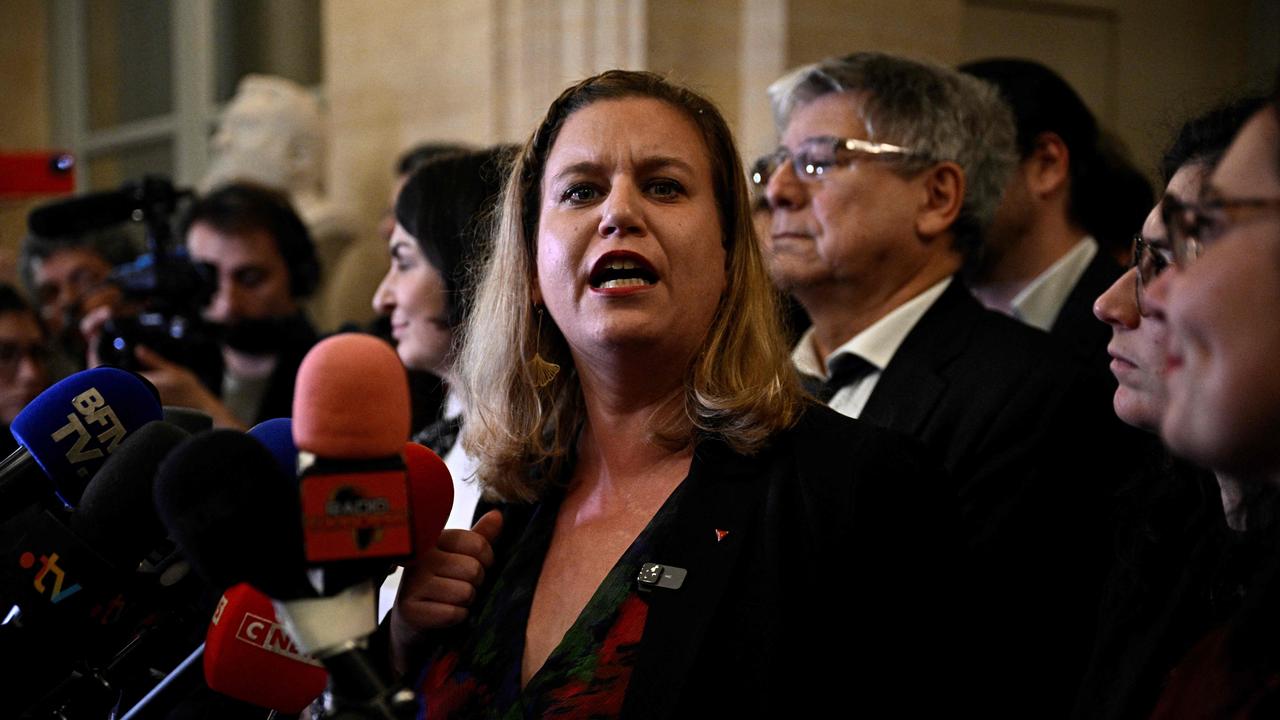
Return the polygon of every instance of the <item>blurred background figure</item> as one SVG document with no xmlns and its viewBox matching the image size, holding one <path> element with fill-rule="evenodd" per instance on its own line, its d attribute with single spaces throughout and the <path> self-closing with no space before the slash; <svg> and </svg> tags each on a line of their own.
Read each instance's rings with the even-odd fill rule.
<svg viewBox="0 0 1280 720">
<path fill-rule="evenodd" d="M 50 337 L 52 354 L 50 370 L 56 378 L 85 368 L 86 340 L 80 329 L 80 322 L 87 313 L 116 301 L 120 298 L 117 289 L 106 281 L 113 267 L 132 261 L 138 254 L 139 246 L 122 226 L 72 235 L 49 237 L 28 234 L 23 241 L 20 258 L 20 273 L 23 284 Z"/>
<path fill-rule="evenodd" d="M 1093 300 L 1119 277 L 1123 269 L 1099 246 L 1089 222 L 1102 209 L 1091 206 L 1100 202 L 1091 186 L 1104 168 L 1099 151 L 1099 128 L 1095 117 L 1072 87 L 1056 73 L 1035 61 L 1017 59 L 991 59 L 961 65 L 959 70 L 994 84 L 1014 114 L 1020 160 L 1007 185 L 980 252 L 970 258 L 969 279 L 975 295 L 986 306 L 1055 335 L 1101 365 L 1109 332 L 1092 317 Z M 1149 207 L 1149 198 L 1140 207 Z"/>
<path fill-rule="evenodd" d="M 7 429 L 22 409 L 51 384 L 48 369 L 48 350 L 46 333 L 35 312 L 11 285 L 0 284 L 0 457 L 5 456 L 18 446 Z"/>
<path fill-rule="evenodd" d="M 442 154 L 421 164 L 404 185 L 395 206 L 395 225 L 389 240 L 390 266 L 372 299 L 374 308 L 389 319 L 391 333 L 399 355 L 407 368 L 432 374 L 446 389 L 446 400 L 439 417 L 433 419 L 413 438 L 444 458 L 454 479 L 454 506 L 446 527 L 469 529 L 481 490 L 473 478 L 475 463 L 458 442 L 464 405 L 456 389 L 454 339 L 471 303 L 472 287 L 471 278 L 486 250 L 492 211 L 514 149 L 501 146 L 489 149 Z"/>
<path fill-rule="evenodd" d="M 321 271 L 316 297 L 323 299 L 330 290 L 326 277 L 356 240 L 358 234 L 349 215 L 326 194 L 325 181 L 327 142 L 326 119 L 320 103 L 312 93 L 290 80 L 280 77 L 261 75 L 249 75 L 241 80 L 236 94 L 224 112 L 212 140 L 210 167 L 200 183 L 201 191 L 206 193 L 231 181 L 250 181 L 285 193 L 307 226 L 312 238 Z M 343 322 L 344 308 L 329 308 L 318 298 L 313 309 L 325 311 L 326 317 L 319 318 L 320 327 L 327 329 Z M 329 318 L 329 312 L 341 317 Z"/>
</svg>

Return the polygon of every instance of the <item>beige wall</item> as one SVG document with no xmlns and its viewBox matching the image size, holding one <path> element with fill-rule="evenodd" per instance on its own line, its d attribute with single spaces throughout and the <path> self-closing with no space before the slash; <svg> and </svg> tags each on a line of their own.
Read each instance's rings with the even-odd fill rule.
<svg viewBox="0 0 1280 720">
<path fill-rule="evenodd" d="M 1194 110 L 1244 88 L 1246 80 L 1270 80 L 1274 69 L 1256 67 L 1280 57 L 1280 34 L 1260 32 L 1251 19 L 1276 17 L 1271 0 L 1222 0 L 1211 5 L 1195 0 L 813 0 L 397 0 L 322 0 L 324 89 L 331 113 L 332 134 L 329 187 L 339 200 L 352 207 L 370 232 L 386 203 L 393 159 L 405 148 L 424 140 L 458 140 L 477 143 L 523 140 L 551 99 L 570 82 L 608 67 L 648 68 L 664 72 L 701 90 L 720 103 L 748 158 L 767 150 L 774 142 L 764 88 L 787 68 L 833 54 L 870 48 L 954 63 L 983 56 L 1016 54 L 1040 59 L 1065 74 L 1103 121 L 1129 145 L 1139 166 L 1150 168 L 1174 125 Z M 21 99 L 0 106 L 0 149 L 44 148 L 50 142 L 48 8 L 40 0 L 9 0 L 0 4 L 0 97 Z M 0 202 L 0 277 L 5 277 L 29 204 Z"/>
<path fill-rule="evenodd" d="M 51 128 L 49 86 L 49 63 L 46 50 L 47 18 L 46 9 L 42 0 L 7 0 L 0 4 L 0 97 L 6 100 L 0 104 L 0 152 L 46 149 L 50 142 Z M 16 282 L 15 262 L 19 244 L 26 230 L 26 215 L 39 200 L 12 200 L 0 198 L 0 281 Z"/>
</svg>

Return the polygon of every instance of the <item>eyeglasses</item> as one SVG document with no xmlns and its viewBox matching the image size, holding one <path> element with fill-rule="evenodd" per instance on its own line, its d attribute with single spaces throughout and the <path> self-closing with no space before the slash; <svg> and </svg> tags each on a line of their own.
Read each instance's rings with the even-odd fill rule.
<svg viewBox="0 0 1280 720">
<path fill-rule="evenodd" d="M 760 158 L 753 164 L 750 175 L 753 185 L 762 190 L 768 183 L 770 178 L 784 162 L 790 161 L 797 178 L 810 182 L 821 181 L 833 168 L 847 165 L 859 157 L 889 159 L 924 158 L 923 154 L 902 146 L 857 139 L 818 137 L 804 140 L 794 152 L 782 147 Z"/>
<path fill-rule="evenodd" d="M 41 343 L 24 343 L 5 341 L 0 341 L 0 376 L 10 377 L 16 372 L 21 361 L 24 357 L 39 365 L 44 365 L 49 358 L 49 349 Z"/>
<path fill-rule="evenodd" d="M 1131 266 L 1137 270 L 1135 287 L 1136 303 L 1139 313 L 1145 316 L 1143 298 L 1145 290 L 1174 260 L 1167 240 L 1145 238 L 1140 234 L 1136 234 L 1133 238 L 1132 262 Z"/>
<path fill-rule="evenodd" d="M 1199 203 L 1186 203 L 1167 195 L 1162 202 L 1162 217 L 1169 234 L 1175 262 L 1179 268 L 1185 268 L 1202 254 L 1206 245 L 1211 244 L 1218 239 L 1232 227 L 1259 217 L 1268 212 L 1280 211 L 1280 198 L 1236 198 L 1230 199 L 1211 196 Z"/>
</svg>

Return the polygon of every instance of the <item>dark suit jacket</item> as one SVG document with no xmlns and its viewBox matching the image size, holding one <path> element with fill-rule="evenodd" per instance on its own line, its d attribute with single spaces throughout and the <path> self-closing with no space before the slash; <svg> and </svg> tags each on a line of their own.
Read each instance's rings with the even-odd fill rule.
<svg viewBox="0 0 1280 720">
<path fill-rule="evenodd" d="M 928 717 L 954 706 L 952 644 L 955 509 L 938 474 L 920 461 L 920 453 L 910 441 L 814 405 L 793 429 L 781 433 L 759 454 L 745 458 L 714 439 L 700 442 L 670 532 L 656 542 L 652 561 L 688 570 L 686 582 L 679 590 L 657 589 L 646 595 L 649 607 L 639 656 L 628 686 L 622 716 L 634 718 L 703 717 L 814 717 L 865 712 L 867 717 L 903 713 Z M 532 514 L 533 506 L 511 505 L 504 509 L 504 525 L 480 604 Z M 922 676 L 933 691 L 920 693 Z M 729 530 L 718 542 L 716 529 Z"/>
<path fill-rule="evenodd" d="M 980 306 L 957 277 L 914 327 L 882 373 L 860 418 L 915 437 L 934 453 L 949 474 L 960 505 L 969 556 L 965 569 L 976 592 L 971 626 L 985 650 L 987 668 L 972 684 L 978 712 L 987 716 L 1055 717 L 1067 713 L 1087 657 L 1111 546 L 1110 497 L 1116 483 L 1104 466 L 1105 432 L 1116 425 L 1108 394 L 1072 353 L 1044 333 Z"/>
<path fill-rule="evenodd" d="M 1110 327 L 1096 318 L 1093 313 L 1094 301 L 1126 271 L 1104 251 L 1100 249 L 1066 299 L 1050 330 L 1050 334 L 1077 350 L 1079 354 L 1090 362 L 1106 363 L 1108 358 L 1106 349 L 1111 337 Z"/>
</svg>

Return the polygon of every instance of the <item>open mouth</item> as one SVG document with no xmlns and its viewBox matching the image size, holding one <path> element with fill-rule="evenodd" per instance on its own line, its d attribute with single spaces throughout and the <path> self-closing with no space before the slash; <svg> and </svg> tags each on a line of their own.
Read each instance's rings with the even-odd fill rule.
<svg viewBox="0 0 1280 720">
<path fill-rule="evenodd" d="M 650 264 L 641 256 L 631 253 L 609 253 L 596 262 L 589 277 L 591 288 L 604 290 L 608 289 L 638 287 L 653 285 L 657 283 L 657 274 Z"/>
</svg>

